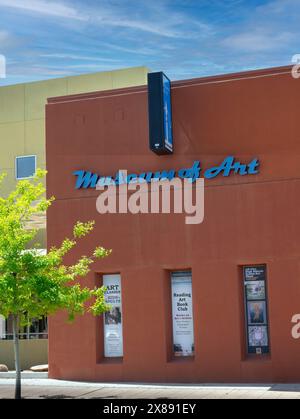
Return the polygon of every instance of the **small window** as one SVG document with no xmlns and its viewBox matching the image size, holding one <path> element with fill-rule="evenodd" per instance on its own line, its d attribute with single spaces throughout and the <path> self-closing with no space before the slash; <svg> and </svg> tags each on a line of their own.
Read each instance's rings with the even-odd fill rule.
<svg viewBox="0 0 300 419">
<path fill-rule="evenodd" d="M 266 265 L 261 266 L 250 266 L 244 267 L 244 282 L 246 318 L 248 354 L 252 354 L 261 355 L 270 353 L 268 314 L 268 304 L 266 280 Z"/>
<path fill-rule="evenodd" d="M 36 172 L 36 156 L 24 156 L 20 157 L 16 157 L 16 179 L 20 180 L 22 179 L 26 179 L 30 178 L 34 176 Z"/>
<path fill-rule="evenodd" d="M 41 319 L 32 319 L 32 323 L 30 325 L 20 326 L 19 331 L 19 339 L 24 340 L 48 339 L 48 323 L 46 317 L 42 317 Z M 3 316 L 0 315 L 0 340 L 13 340 L 13 331 L 12 316 L 9 316 L 6 321 Z"/>
</svg>

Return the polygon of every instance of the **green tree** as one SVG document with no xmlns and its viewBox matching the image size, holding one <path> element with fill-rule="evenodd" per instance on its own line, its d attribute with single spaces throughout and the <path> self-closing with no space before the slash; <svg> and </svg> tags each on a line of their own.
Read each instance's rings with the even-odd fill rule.
<svg viewBox="0 0 300 419">
<path fill-rule="evenodd" d="M 66 266 L 63 259 L 76 245 L 78 240 L 82 239 L 94 229 L 94 221 L 85 223 L 79 222 L 74 226 L 72 237 L 64 240 L 59 248 L 54 247 L 45 255 L 38 250 L 29 248 L 39 230 L 33 228 L 30 224 L 33 216 L 47 211 L 54 198 L 46 199 L 42 179 L 45 175 L 44 171 L 38 170 L 36 176 L 31 180 L 21 180 L 7 198 L 0 197 L 0 312 L 6 319 L 10 316 L 13 320 L 13 331 L 16 377 L 15 398 L 21 398 L 21 377 L 19 357 L 19 328 L 28 325 L 35 319 L 39 319 L 53 314 L 60 310 L 66 310 L 70 321 L 74 320 L 77 315 L 83 315 L 87 310 L 97 317 L 109 308 L 105 303 L 104 288 L 91 289 L 87 287 L 82 287 L 78 280 L 88 274 L 91 264 L 96 260 L 107 256 L 112 252 L 101 247 L 97 247 L 91 256 L 83 256 L 73 266 Z M 0 183 L 1 185 L 5 176 L 1 176 Z"/>
</svg>

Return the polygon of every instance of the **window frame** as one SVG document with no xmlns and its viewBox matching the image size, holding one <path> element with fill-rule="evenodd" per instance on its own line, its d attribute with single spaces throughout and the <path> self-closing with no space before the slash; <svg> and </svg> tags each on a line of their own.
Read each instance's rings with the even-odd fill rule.
<svg viewBox="0 0 300 419">
<path fill-rule="evenodd" d="M 15 179 L 18 180 L 22 180 L 31 179 L 35 176 L 37 168 L 37 155 L 25 155 L 21 156 L 16 156 L 15 159 Z M 29 158 L 32 157 L 34 158 L 34 162 L 35 168 L 34 175 L 27 177 L 18 177 L 18 170 L 17 163 L 18 159 L 27 158 Z"/>
</svg>

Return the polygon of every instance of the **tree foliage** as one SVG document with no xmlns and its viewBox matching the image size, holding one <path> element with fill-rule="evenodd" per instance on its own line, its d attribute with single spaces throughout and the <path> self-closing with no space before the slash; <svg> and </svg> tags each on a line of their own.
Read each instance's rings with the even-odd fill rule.
<svg viewBox="0 0 300 419">
<path fill-rule="evenodd" d="M 60 247 L 53 247 L 47 254 L 43 254 L 37 249 L 28 249 L 35 238 L 38 230 L 30 227 L 30 221 L 32 217 L 46 211 L 55 198 L 45 199 L 45 189 L 41 179 L 46 175 L 44 171 L 38 170 L 36 176 L 31 180 L 23 180 L 18 183 L 15 190 L 11 192 L 9 196 L 0 198 L 0 314 L 7 318 L 11 315 L 16 316 L 20 326 L 25 325 L 32 319 L 53 314 L 59 310 L 67 310 L 69 319 L 73 321 L 76 315 L 82 315 L 87 310 L 91 311 L 93 315 L 99 315 L 108 309 L 105 303 L 103 288 L 90 289 L 81 285 L 78 280 L 86 276 L 90 270 L 91 264 L 96 260 L 107 256 L 112 252 L 101 247 L 97 247 L 91 256 L 83 256 L 73 265 L 69 266 L 63 263 L 65 256 L 75 247 L 79 240 L 83 240 L 94 228 L 94 221 L 85 223 L 79 222 L 74 226 L 72 237 L 65 239 Z M 4 181 L 2 175 L 0 182 Z"/>
</svg>

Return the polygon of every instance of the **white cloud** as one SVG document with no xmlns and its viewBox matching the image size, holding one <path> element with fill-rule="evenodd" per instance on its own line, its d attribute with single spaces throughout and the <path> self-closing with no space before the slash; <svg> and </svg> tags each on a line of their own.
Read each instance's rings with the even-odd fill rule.
<svg viewBox="0 0 300 419">
<path fill-rule="evenodd" d="M 100 18 L 99 21 L 102 25 L 111 26 L 121 27 L 129 29 L 138 30 L 161 36 L 172 38 L 179 38 L 183 35 L 179 31 L 165 24 L 163 25 L 158 25 L 153 22 L 151 22 L 144 20 L 132 20 L 121 17 L 120 18 L 116 17 L 108 17 L 106 18 Z"/>
<path fill-rule="evenodd" d="M 299 0 L 272 0 L 267 3 L 257 7 L 257 11 L 263 13 L 268 14 L 277 15 L 280 17 L 287 12 L 290 13 L 291 11 L 295 12 L 295 10 L 299 10 Z"/>
<path fill-rule="evenodd" d="M 288 50 L 295 45 L 300 35 L 299 25 L 300 13 L 300 0 L 271 0 L 253 9 L 252 13 L 248 15 L 246 20 L 245 20 L 237 26 L 233 27 L 234 31 L 223 40 L 221 44 L 234 50 L 252 53 L 278 53 L 284 49 Z"/>
<path fill-rule="evenodd" d="M 102 46 L 108 50 L 114 50 L 127 53 L 133 54 L 144 55 L 148 56 L 157 54 L 157 49 L 144 47 L 134 48 L 126 47 L 119 45 L 108 43 L 101 42 L 101 46 Z"/>
<path fill-rule="evenodd" d="M 204 37 L 212 34 L 212 29 L 210 25 L 202 22 L 187 15 L 183 12 L 176 12 L 168 2 L 163 0 L 151 2 L 145 2 L 141 0 L 133 3 L 129 1 L 120 2 L 112 2 L 104 0 L 99 0 L 95 5 L 91 6 L 83 3 L 82 10 L 79 7 L 79 2 L 77 8 L 69 2 L 57 0 L 0 0 L 0 7 L 10 8 L 20 12 L 24 12 L 65 19 L 67 24 L 69 20 L 80 20 L 102 28 L 108 27 L 112 28 L 116 27 L 130 30 L 143 32 L 168 38 L 178 39 Z"/>
<path fill-rule="evenodd" d="M 201 37 L 212 33 L 212 29 L 210 25 L 202 23 L 187 16 L 183 13 L 177 13 L 162 6 L 158 12 L 157 7 L 153 8 L 149 5 L 132 17 L 126 7 L 122 8 L 116 8 L 112 7 L 108 8 L 102 7 L 98 9 L 96 13 L 91 13 L 90 18 L 91 22 L 100 24 L 104 26 L 110 26 L 145 32 L 150 34 L 168 38 L 186 38 Z"/>
<path fill-rule="evenodd" d="M 86 20 L 79 12 L 79 11 L 63 3 L 51 1 L 41 0 L 0 0 L 0 7 L 12 8 L 24 11 L 35 13 L 63 18 L 79 20 Z"/>
<path fill-rule="evenodd" d="M 121 61 L 118 59 L 107 58 L 103 58 L 95 56 L 85 56 L 65 53 L 59 54 L 60 53 L 56 53 L 54 54 L 41 54 L 40 57 L 43 58 L 51 58 L 56 59 L 71 60 L 82 61 L 103 62 L 108 62 L 116 63 Z"/>
<path fill-rule="evenodd" d="M 238 50 L 246 52 L 258 52 L 269 51 L 277 49 L 283 46 L 293 38 L 292 34 L 287 32 L 278 34 L 255 32 L 245 32 L 234 35 L 228 37 L 222 42 L 224 46 Z"/>
<path fill-rule="evenodd" d="M 157 35 L 172 38 L 176 38 L 180 36 L 179 32 L 174 23 L 178 23 L 178 18 L 169 8 L 164 0 L 148 2 L 143 0 L 133 1 L 128 0 L 119 2 L 117 1 L 113 2 L 105 0 L 100 0 L 97 5 L 87 10 L 87 14 L 89 15 L 91 22 L 102 26 L 103 27 L 115 27 L 145 32 L 153 35 Z M 166 13 L 168 18 L 166 20 Z"/>
<path fill-rule="evenodd" d="M 10 39 L 10 36 L 8 32 L 6 31 L 0 31 L 0 44 L 1 46 L 3 42 L 4 43 Z"/>
<path fill-rule="evenodd" d="M 110 71 L 115 69 L 119 69 L 123 68 L 123 66 L 119 64 L 78 64 L 74 65 L 67 65 L 66 68 L 69 69 L 74 70 L 91 71 L 95 72 L 102 71 Z"/>
<path fill-rule="evenodd" d="M 19 45 L 20 40 L 9 32 L 8 31 L 0 30 L 0 54 L 6 52 L 6 53 L 10 51 L 11 53 L 12 48 L 13 48 Z"/>
</svg>

